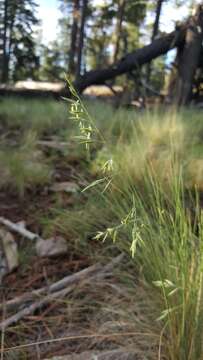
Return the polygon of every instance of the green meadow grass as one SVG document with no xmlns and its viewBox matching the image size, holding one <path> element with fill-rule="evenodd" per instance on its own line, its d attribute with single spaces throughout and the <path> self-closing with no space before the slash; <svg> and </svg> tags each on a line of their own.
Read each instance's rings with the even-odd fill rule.
<svg viewBox="0 0 203 360">
<path fill-rule="evenodd" d="M 64 101 L 59 102 L 47 99 L 41 100 L 28 100 L 9 98 L 2 98 L 0 104 L 0 165 L 1 171 L 0 188 L 10 190 L 16 192 L 20 197 L 24 196 L 26 189 L 34 190 L 37 186 L 41 186 L 50 183 L 54 165 L 51 158 L 47 159 L 38 144 L 39 140 L 49 140 L 69 141 L 72 127 L 72 123 L 68 119 L 68 114 L 67 107 Z"/>
<path fill-rule="evenodd" d="M 17 193 L 20 197 L 24 197 L 26 189 L 34 190 L 36 186 L 43 186 L 49 183 L 51 179 L 52 168 L 50 163 L 45 159 L 44 155 L 37 146 L 36 139 L 36 134 L 30 131 L 31 132 L 27 132 L 18 146 L 13 148 L 8 146 L 4 144 L 0 152 L 0 167 L 1 171 L 0 186 L 1 189 L 6 191 L 8 190 Z"/>
<path fill-rule="evenodd" d="M 64 154 L 74 153 L 77 157 L 84 156 L 84 151 L 82 146 L 71 146 L 68 149 L 68 144 L 73 142 L 75 134 L 73 123 L 69 118 L 67 102 L 63 100 L 57 101 L 48 99 L 38 100 L 26 100 L 19 98 L 2 98 L 0 102 L 0 163 L 1 171 L 0 188 L 15 191 L 19 196 L 23 197 L 27 189 L 33 189 L 37 186 L 42 186 L 51 181 L 51 175 L 57 158 L 55 150 L 51 151 L 52 157 L 46 158 L 39 147 L 38 140 L 53 140 L 67 142 L 67 147 L 64 151 Z M 120 120 L 112 121 L 116 113 L 111 106 L 98 103 L 94 104 L 88 103 L 93 119 L 97 113 L 97 122 L 102 132 L 107 133 L 111 132 L 111 136 L 116 138 L 121 133 L 122 123 L 122 116 L 120 116 Z M 127 134 L 129 127 L 127 127 Z"/>
<path fill-rule="evenodd" d="M 51 134 L 58 133 L 59 129 L 66 127 L 67 121 L 67 110 L 66 105 L 63 101 L 59 102 L 47 99 L 37 100 L 33 100 L 18 98 L 2 98 L 0 104 L 0 113 L 1 125 L 3 125 L 5 129 L 12 130 L 22 130 L 20 131 L 32 130 L 41 135 L 42 133 Z"/>
</svg>

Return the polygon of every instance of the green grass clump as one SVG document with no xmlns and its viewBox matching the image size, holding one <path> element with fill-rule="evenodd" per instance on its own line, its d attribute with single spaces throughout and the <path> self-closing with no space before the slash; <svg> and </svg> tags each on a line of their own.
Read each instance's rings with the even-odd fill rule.
<svg viewBox="0 0 203 360">
<path fill-rule="evenodd" d="M 115 131 L 111 142 L 111 133 L 106 131 L 107 141 L 104 148 L 100 150 L 92 166 L 94 174 L 100 174 L 100 179 L 104 178 L 104 165 L 109 157 L 112 161 L 113 165 L 110 173 L 106 179 L 109 183 L 108 187 L 102 182 L 95 182 L 96 186 L 90 187 L 85 194 L 88 198 L 85 206 L 79 206 L 73 211 L 63 211 L 55 218 L 55 224 L 60 231 L 65 233 L 70 232 L 76 237 L 88 241 L 93 237 L 105 241 L 110 237 L 120 249 L 129 252 L 134 259 L 135 269 L 150 287 L 155 296 L 155 302 L 159 304 L 160 314 L 158 321 L 162 324 L 162 330 L 160 335 L 159 358 L 165 355 L 172 360 L 200 360 L 203 355 L 202 345 L 203 341 L 201 331 L 203 323 L 203 291 L 202 287 L 203 255 L 203 231 L 202 212 L 199 206 L 198 194 L 203 180 L 201 167 L 191 166 L 192 161 L 202 161 L 201 140 L 199 133 L 202 128 L 198 115 L 194 122 L 197 126 L 195 131 L 185 114 L 170 113 L 166 115 L 161 111 L 158 113 L 141 115 L 141 119 L 136 119 L 131 127 L 131 134 L 123 136 L 120 131 L 115 144 Z M 190 193 L 197 193 L 196 199 Z"/>
<path fill-rule="evenodd" d="M 24 194 L 26 189 L 34 190 L 38 186 L 42 186 L 50 182 L 51 176 L 51 167 L 44 158 L 43 153 L 37 148 L 36 143 L 36 134 L 32 132 L 28 132 L 24 138 L 21 142 L 20 146 L 12 148 L 7 146 L 2 148 L 0 151 L 0 167 L 1 171 L 0 186 L 1 189 L 9 189 L 14 191 L 22 197 Z"/>
<path fill-rule="evenodd" d="M 4 130 L 6 129 L 10 131 L 13 130 L 20 130 L 24 132 L 31 130 L 38 134 L 39 136 L 43 134 L 48 135 L 53 135 L 60 132 L 63 129 L 67 127 L 71 127 L 70 123 L 67 119 L 67 110 L 64 102 L 58 102 L 50 99 L 36 100 L 29 100 L 10 98 L 6 98 L 1 100 L 0 105 L 0 114 L 1 124 Z"/>
</svg>

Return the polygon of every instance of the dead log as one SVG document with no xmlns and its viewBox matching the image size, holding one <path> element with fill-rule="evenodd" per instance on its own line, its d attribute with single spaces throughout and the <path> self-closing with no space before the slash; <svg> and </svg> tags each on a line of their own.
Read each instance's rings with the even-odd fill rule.
<svg viewBox="0 0 203 360">
<path fill-rule="evenodd" d="M 134 70 L 151 61 L 157 57 L 166 53 L 171 49 L 179 46 L 184 43 L 185 36 L 186 30 L 186 25 L 183 25 L 174 31 L 164 36 L 154 40 L 151 44 L 147 45 L 128 54 L 115 64 L 104 69 L 100 70 L 89 71 L 77 80 L 74 85 L 79 93 L 83 92 L 88 86 L 93 85 L 98 85 L 105 84 L 106 81 L 113 79 L 117 76 L 130 72 Z"/>
<path fill-rule="evenodd" d="M 179 105 L 184 105 L 188 103 L 191 97 L 193 84 L 195 80 L 196 71 L 200 62 L 203 38 L 203 4 L 197 6 L 193 16 L 192 16 L 182 25 L 178 26 L 174 32 L 154 40 L 151 44 L 128 54 L 119 61 L 106 69 L 91 71 L 81 77 L 75 82 L 75 86 L 79 93 L 81 92 L 87 87 L 91 85 L 105 84 L 106 81 L 113 79 L 117 76 L 137 70 L 143 65 L 149 62 L 157 57 L 166 53 L 171 49 L 177 47 L 178 50 L 176 60 L 175 80 L 174 77 L 170 87 L 173 101 Z"/>
<path fill-rule="evenodd" d="M 37 98 L 50 99 L 61 100 L 61 97 L 63 97 L 67 95 L 67 88 L 66 90 L 64 86 L 64 89 L 60 90 L 50 90 L 36 89 L 32 89 L 16 88 L 13 86 L 6 86 L 2 85 L 4 86 L 0 86 L 0 97 L 17 97 L 21 98 L 22 97 L 27 99 L 31 98 L 32 99 L 39 99 Z"/>
</svg>

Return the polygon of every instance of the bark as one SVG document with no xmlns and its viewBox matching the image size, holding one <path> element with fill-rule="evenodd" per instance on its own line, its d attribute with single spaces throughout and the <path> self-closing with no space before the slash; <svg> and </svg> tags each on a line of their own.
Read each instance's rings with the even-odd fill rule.
<svg viewBox="0 0 203 360">
<path fill-rule="evenodd" d="M 116 41 L 115 45 L 113 58 L 113 62 L 116 62 L 118 58 L 120 47 L 120 43 L 122 30 L 122 26 L 124 17 L 125 10 L 126 0 L 120 0 L 119 8 L 118 12 L 118 16 L 116 26 Z"/>
<path fill-rule="evenodd" d="M 77 63 L 76 75 L 76 79 L 78 79 L 81 74 L 82 55 L 83 51 L 84 42 L 85 32 L 85 25 L 87 13 L 88 0 L 83 0 L 82 7 L 81 22 L 79 36 L 78 54 Z"/>
<path fill-rule="evenodd" d="M 79 16 L 80 0 L 74 0 L 73 15 L 73 20 L 71 32 L 71 41 L 69 55 L 69 71 L 71 74 L 75 74 L 76 67 L 75 60 L 77 44 L 78 26 Z"/>
<path fill-rule="evenodd" d="M 117 76 L 133 71 L 135 69 L 139 69 L 143 65 L 149 62 L 155 58 L 166 53 L 171 49 L 179 46 L 184 42 L 186 27 L 183 25 L 182 27 L 172 32 L 167 35 L 155 40 L 150 44 L 144 47 L 134 51 L 128 54 L 115 64 L 107 68 L 100 70 L 96 70 L 88 72 L 84 75 L 79 77 L 76 81 L 74 85 L 78 92 L 84 91 L 88 86 L 101 84 L 105 84 L 106 81 L 113 79 Z"/>
<path fill-rule="evenodd" d="M 202 48 L 203 34 L 203 5 L 199 5 L 197 8 L 196 13 L 189 21 L 186 33 L 185 39 L 185 43 L 183 47 L 179 49 L 178 58 L 177 74 L 176 91 L 176 101 L 178 105 L 184 105 L 188 103 L 191 98 L 192 92 L 192 88 L 198 66 Z"/>
</svg>

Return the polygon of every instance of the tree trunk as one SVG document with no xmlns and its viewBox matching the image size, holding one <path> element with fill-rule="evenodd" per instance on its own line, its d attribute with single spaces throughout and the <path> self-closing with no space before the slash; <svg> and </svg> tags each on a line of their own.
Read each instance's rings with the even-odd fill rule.
<svg viewBox="0 0 203 360">
<path fill-rule="evenodd" d="M 184 46 L 179 49 L 178 59 L 177 74 L 176 91 L 175 102 L 179 105 L 184 105 L 188 103 L 191 97 L 192 93 L 192 88 L 195 76 L 196 71 L 198 67 L 200 55 L 201 54 L 203 37 L 203 5 L 199 5 L 197 8 L 196 13 L 189 21 L 188 27 L 186 33 Z"/>
<path fill-rule="evenodd" d="M 153 41 L 156 37 L 158 34 L 159 30 L 159 26 L 160 18 L 162 7 L 164 0 L 157 0 L 156 12 L 155 21 L 153 26 L 153 30 L 151 40 Z"/>
<path fill-rule="evenodd" d="M 9 0 L 4 0 L 4 9 L 3 30 L 3 58 L 2 63 L 3 61 L 2 70 L 2 81 L 3 83 L 7 83 L 9 79 L 9 69 L 11 54 L 13 42 L 13 38 L 14 34 L 13 33 L 13 29 L 15 21 L 18 4 L 17 2 L 9 2 Z"/>
<path fill-rule="evenodd" d="M 184 25 L 179 29 L 167 35 L 155 40 L 149 45 L 128 54 L 115 64 L 107 68 L 100 70 L 96 70 L 88 72 L 84 75 L 79 77 L 74 84 L 78 92 L 82 92 L 86 88 L 91 85 L 105 84 L 106 81 L 113 79 L 117 76 L 133 71 L 135 69 L 139 69 L 143 65 L 149 62 L 155 58 L 166 53 L 171 49 L 175 47 L 180 46 L 184 41 L 186 28 Z"/>
<path fill-rule="evenodd" d="M 160 18 L 162 7 L 164 0 L 157 0 L 156 12 L 155 19 L 154 23 L 153 28 L 151 39 L 152 43 L 157 36 L 159 31 L 159 26 Z M 151 70 L 151 63 L 149 63 L 147 67 L 147 71 L 146 80 L 148 84 L 150 80 Z"/>
<path fill-rule="evenodd" d="M 4 26 L 2 16 L 0 19 L 0 84 L 2 80 L 2 77 L 3 61 L 3 47 L 4 49 L 3 42 Z M 0 11 L 2 15 L 4 10 L 4 5 L 3 1 L 0 1 Z"/>
<path fill-rule="evenodd" d="M 8 62 L 7 45 L 7 39 L 8 15 L 8 0 L 5 0 L 4 3 L 4 10 L 3 27 L 3 48 L 2 65 L 2 82 L 5 83 L 8 81 Z"/>
<path fill-rule="evenodd" d="M 74 0 L 73 9 L 73 20 L 71 32 L 71 41 L 69 55 L 69 70 L 70 74 L 75 74 L 76 67 L 75 60 L 76 51 L 77 45 L 78 25 L 79 16 L 80 0 Z"/>
<path fill-rule="evenodd" d="M 76 75 L 76 79 L 78 79 L 81 74 L 81 70 L 82 58 L 83 49 L 85 33 L 85 25 L 87 13 L 88 0 L 83 0 L 82 5 L 81 23 L 80 27 L 79 38 L 78 53 L 77 64 Z"/>
<path fill-rule="evenodd" d="M 124 17 L 125 10 L 126 0 L 120 0 L 118 12 L 118 16 L 116 26 L 116 30 L 115 32 L 116 36 L 116 40 L 113 57 L 113 62 L 116 62 L 118 58 L 120 48 L 120 44 L 122 29 L 122 25 Z"/>
</svg>

